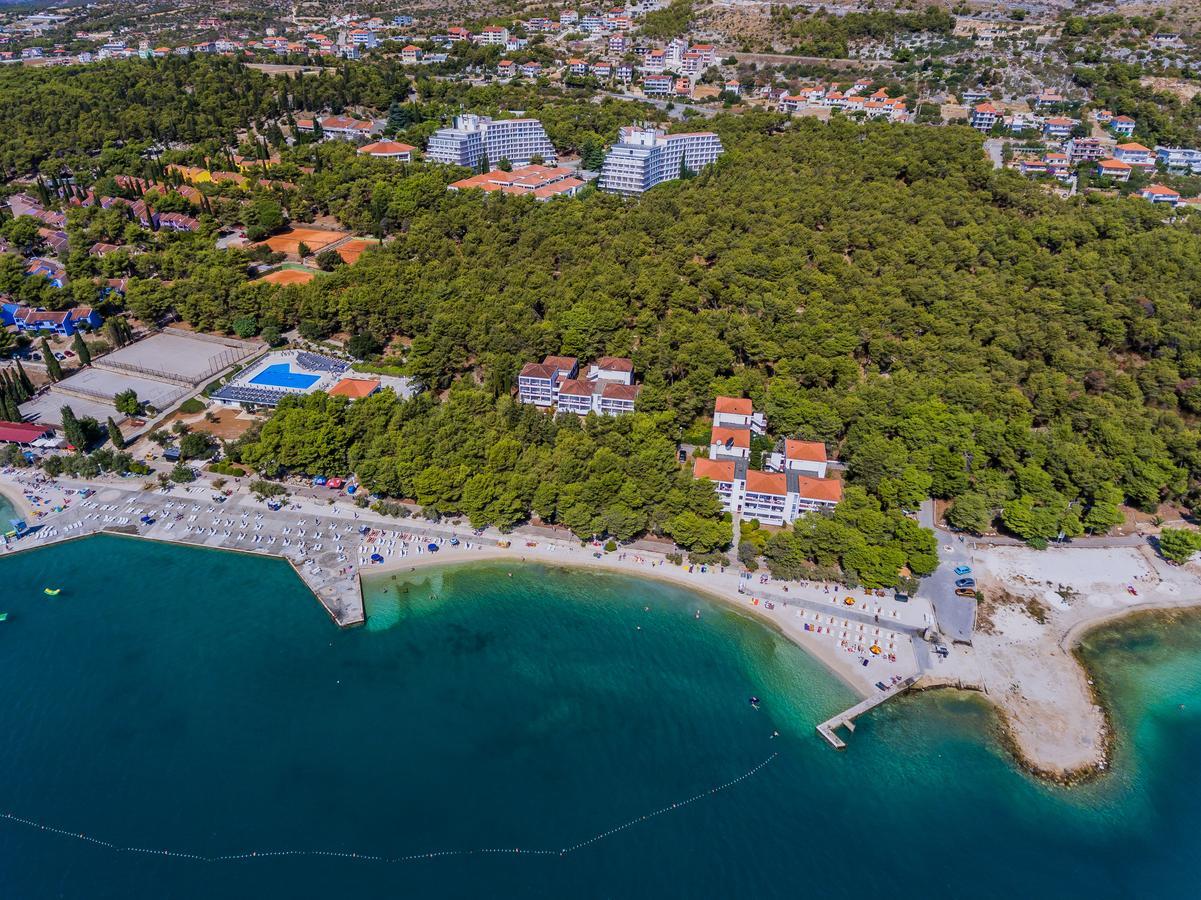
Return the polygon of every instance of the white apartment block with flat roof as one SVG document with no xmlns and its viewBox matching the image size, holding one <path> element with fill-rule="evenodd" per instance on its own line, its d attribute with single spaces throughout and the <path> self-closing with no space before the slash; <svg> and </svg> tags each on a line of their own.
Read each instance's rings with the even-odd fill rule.
<svg viewBox="0 0 1201 900">
<path fill-rule="evenodd" d="M 426 152 L 427 157 L 438 162 L 476 168 L 486 156 L 490 168 L 495 166 L 505 158 L 515 167 L 529 166 L 534 157 L 541 157 L 544 164 L 552 166 L 556 165 L 557 154 L 540 122 L 535 119 L 494 119 L 465 113 L 455 118 L 453 127 L 438 130 L 430 137 Z"/>
<path fill-rule="evenodd" d="M 599 189 L 615 193 L 640 194 L 661 183 L 679 178 L 683 168 L 696 172 L 717 161 L 723 150 L 720 138 L 712 132 L 700 132 L 667 135 L 655 129 L 628 126 L 621 129 L 619 141 L 611 147 L 603 165 L 599 180 Z"/>
</svg>

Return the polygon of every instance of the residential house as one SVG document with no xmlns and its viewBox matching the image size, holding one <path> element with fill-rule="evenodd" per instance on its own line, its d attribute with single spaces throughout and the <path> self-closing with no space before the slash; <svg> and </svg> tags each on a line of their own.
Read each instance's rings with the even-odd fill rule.
<svg viewBox="0 0 1201 900">
<path fill-rule="evenodd" d="M 1114 158 L 1131 166 L 1148 170 L 1154 169 L 1156 164 L 1154 151 L 1138 143 L 1125 143 L 1116 145 L 1114 152 Z"/>
<path fill-rule="evenodd" d="M 991 130 L 996 123 L 1000 114 L 996 107 L 989 103 L 982 103 L 974 108 L 971 117 L 970 123 L 972 127 L 983 132 L 987 132 Z"/>
<path fill-rule="evenodd" d="M 200 223 L 198 219 L 181 213 L 165 213 L 158 216 L 160 229 L 177 232 L 194 232 L 199 229 Z"/>
<path fill-rule="evenodd" d="M 421 62 L 423 53 L 422 49 L 414 45 L 410 44 L 401 49 L 401 61 L 405 64 L 416 64 Z"/>
<path fill-rule="evenodd" d="M 1201 150 L 1190 148 L 1179 148 L 1157 145 L 1155 149 L 1158 163 L 1164 166 L 1171 174 L 1201 174 Z"/>
<path fill-rule="evenodd" d="M 481 32 L 475 36 L 475 42 L 480 45 L 503 46 L 507 43 L 509 36 L 507 28 L 496 26 L 487 26 L 481 30 Z"/>
<path fill-rule="evenodd" d="M 1043 123 L 1043 134 L 1045 138 L 1061 140 L 1070 137 L 1073 128 L 1080 123 L 1077 120 L 1065 117 L 1049 117 Z"/>
<path fill-rule="evenodd" d="M 1116 181 L 1125 182 L 1129 180 L 1132 170 L 1132 165 L 1117 159 L 1103 159 L 1096 162 L 1095 174 L 1101 177 L 1109 178 Z"/>
<path fill-rule="evenodd" d="M 1179 192 L 1160 184 L 1152 184 L 1138 191 L 1138 196 L 1155 204 L 1166 204 L 1173 207 L 1180 203 L 1181 199 Z"/>
<path fill-rule="evenodd" d="M 642 89 L 644 94 L 649 95 L 660 95 L 672 93 L 674 84 L 673 79 L 668 75 L 644 75 L 642 82 Z"/>
<path fill-rule="evenodd" d="M 26 262 L 25 272 L 26 276 L 37 276 L 44 277 L 54 288 L 63 288 L 67 283 L 67 276 L 65 268 L 57 262 L 41 257 L 33 257 Z"/>
<path fill-rule="evenodd" d="M 1109 130 L 1118 135 L 1124 137 L 1128 137 L 1132 135 L 1136 126 L 1136 120 L 1128 116 L 1120 115 L 1113 118 L 1109 124 Z"/>
<path fill-rule="evenodd" d="M 1113 142 L 1095 138 L 1074 138 L 1066 143 L 1064 149 L 1068 156 L 1069 162 L 1073 166 L 1083 162 L 1094 162 L 1111 156 L 1114 146 Z"/>
</svg>

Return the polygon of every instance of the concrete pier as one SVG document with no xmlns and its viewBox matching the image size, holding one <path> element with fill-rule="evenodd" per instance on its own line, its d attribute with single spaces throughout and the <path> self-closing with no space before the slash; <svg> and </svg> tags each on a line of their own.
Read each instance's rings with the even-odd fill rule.
<svg viewBox="0 0 1201 900">
<path fill-rule="evenodd" d="M 197 489 L 194 497 L 105 486 L 85 501 L 81 499 L 9 546 L 8 552 L 21 552 L 99 533 L 108 533 L 286 559 L 320 602 L 335 623 L 343 628 L 364 623 L 365 613 L 358 567 L 361 523 L 341 511 L 298 514 L 294 511 L 273 511 L 247 497 L 234 497 L 222 502 L 214 501 L 212 491 Z M 143 515 L 155 520 L 150 525 L 142 522 Z"/>
<path fill-rule="evenodd" d="M 837 733 L 836 728 L 845 727 L 849 732 L 854 732 L 854 719 L 875 708 L 895 696 L 910 688 L 918 680 L 916 675 L 905 679 L 887 690 L 867 698 L 855 705 L 818 725 L 816 730 L 831 746 L 838 750 L 845 749 L 846 744 Z"/>
</svg>

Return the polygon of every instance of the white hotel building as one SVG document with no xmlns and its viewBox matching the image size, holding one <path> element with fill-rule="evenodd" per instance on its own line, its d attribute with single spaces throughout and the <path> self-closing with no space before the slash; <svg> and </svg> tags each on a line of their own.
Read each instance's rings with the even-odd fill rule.
<svg viewBox="0 0 1201 900">
<path fill-rule="evenodd" d="M 515 167 L 529 166 L 533 157 L 541 157 L 545 165 L 552 166 L 556 164 L 557 154 L 540 122 L 535 119 L 504 119 L 496 120 L 472 114 L 464 114 L 455 118 L 453 127 L 440 129 L 430 136 L 426 152 L 426 158 L 442 163 L 477 168 L 485 157 L 492 169 L 504 158 Z"/>
<path fill-rule="evenodd" d="M 708 458 L 696 458 L 693 463 L 693 477 L 711 480 L 725 511 L 745 519 L 756 519 L 764 524 L 780 526 L 791 523 L 807 512 L 832 510 L 842 498 L 842 481 L 825 477 L 828 465 L 824 443 L 786 439 L 779 449 L 768 457 L 766 470 L 760 471 L 748 468 L 752 433 L 762 434 L 766 424 L 762 415 L 754 412 L 750 400 L 743 398 L 717 397 Z"/>
<path fill-rule="evenodd" d="M 640 194 L 663 182 L 678 179 L 683 168 L 696 172 L 716 161 L 723 151 L 720 138 L 712 132 L 698 132 L 668 135 L 653 128 L 627 126 L 620 130 L 619 142 L 613 145 L 606 156 L 598 182 L 600 189 L 610 192 L 628 194 Z"/>
<path fill-rule="evenodd" d="M 583 416 L 591 412 L 601 415 L 619 415 L 633 412 L 640 387 L 633 383 L 633 364 L 628 358 L 602 357 L 590 365 L 584 378 L 579 377 L 579 366 L 576 357 L 547 356 L 542 363 L 526 363 L 521 370 L 518 379 L 518 402 Z"/>
</svg>

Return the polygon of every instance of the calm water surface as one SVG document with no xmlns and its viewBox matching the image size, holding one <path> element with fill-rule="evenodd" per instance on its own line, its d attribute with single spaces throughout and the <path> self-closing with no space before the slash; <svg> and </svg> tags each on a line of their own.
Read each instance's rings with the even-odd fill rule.
<svg viewBox="0 0 1201 900">
<path fill-rule="evenodd" d="M 981 703 L 947 694 L 906 698 L 863 720 L 845 753 L 835 754 L 814 735 L 813 725 L 852 699 L 818 664 L 764 628 L 683 589 L 629 578 L 532 566 L 481 565 L 371 583 L 368 627 L 340 633 L 287 566 L 275 561 L 105 537 L 0 560 L 0 606 L 12 615 L 0 628 L 0 811 L 124 845 L 213 855 L 293 848 L 394 856 L 469 848 L 561 849 L 700 793 L 703 799 L 625 829 L 568 855 L 443 857 L 393 865 L 327 856 L 207 863 L 114 851 L 0 819 L 0 897 L 512 896 L 926 898 L 1195 896 L 1201 853 L 1201 626 L 1196 619 L 1097 634 L 1087 649 L 1109 672 L 1104 681 L 1124 735 L 1114 776 L 1073 792 L 1039 785 L 1017 771 L 991 737 L 993 720 Z M 772 762 L 725 792 L 705 793 L 772 758 Z"/>
</svg>

